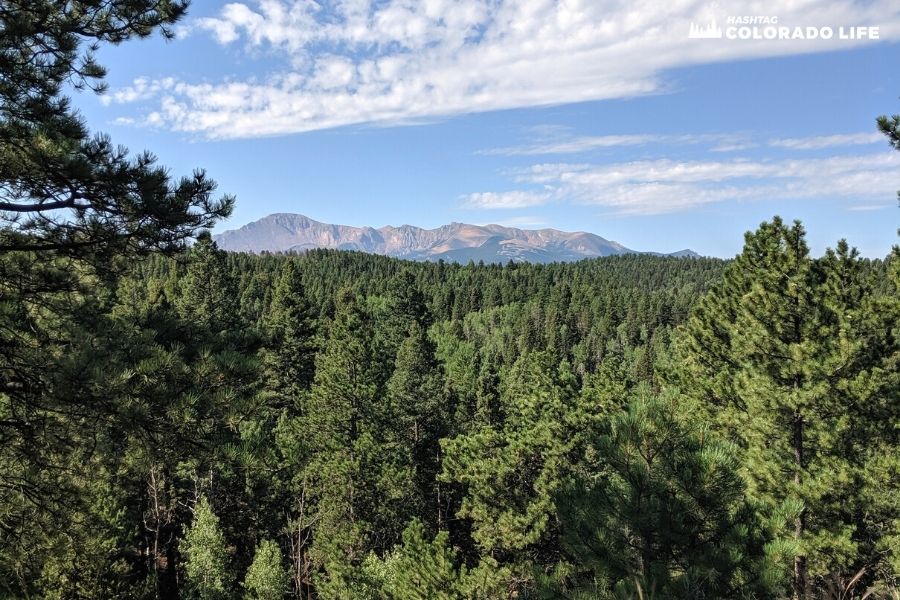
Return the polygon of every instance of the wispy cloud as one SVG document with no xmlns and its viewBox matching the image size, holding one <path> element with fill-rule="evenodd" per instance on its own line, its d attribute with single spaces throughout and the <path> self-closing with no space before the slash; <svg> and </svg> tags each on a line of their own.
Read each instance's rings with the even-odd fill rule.
<svg viewBox="0 0 900 600">
<path fill-rule="evenodd" d="M 470 208 L 521 208 L 535 206 L 545 204 L 552 199 L 552 195 L 547 193 L 534 192 L 518 191 L 496 192 L 480 192 L 469 194 L 463 197 L 465 207 Z"/>
<path fill-rule="evenodd" d="M 175 89 L 177 81 L 172 77 L 155 80 L 151 80 L 145 77 L 138 77 L 133 81 L 131 85 L 120 88 L 107 95 L 100 96 L 100 100 L 103 105 L 108 106 L 113 103 L 121 104 L 146 101 L 154 98 L 164 91 L 171 91 Z"/>
<path fill-rule="evenodd" d="M 896 206 L 893 204 L 889 204 L 885 203 L 883 204 L 876 204 L 854 205 L 847 207 L 847 211 L 860 212 L 864 212 L 882 210 Z"/>
<path fill-rule="evenodd" d="M 855 201 L 891 197 L 900 185 L 900 159 L 893 152 L 864 156 L 840 156 L 812 159 L 704 161 L 681 161 L 664 159 L 597 165 L 557 163 L 537 164 L 514 173 L 513 180 L 522 185 L 540 187 L 538 191 L 525 189 L 497 193 L 480 192 L 466 196 L 466 205 L 475 208 L 515 208 L 553 202 L 566 202 L 607 207 L 617 214 L 644 215 L 677 212 L 712 203 L 739 200 L 782 200 L 847 198 Z"/>
<path fill-rule="evenodd" d="M 199 19 L 185 29 L 188 35 L 209 34 L 217 43 L 247 49 L 254 58 L 276 56 L 270 72 L 242 81 L 140 80 L 110 96 L 108 102 L 142 102 L 145 122 L 211 138 L 235 138 L 285 134 L 359 123 L 388 123 L 491 110 L 629 97 L 663 90 L 660 77 L 666 70 L 696 64 L 824 51 L 877 42 L 841 40 L 688 40 L 689 24 L 747 12 L 746 4 L 735 0 L 707 4 L 684 0 L 661 4 L 654 0 L 613 0 L 609 2 L 536 0 L 392 0 L 350 0 L 333 4 L 304 0 L 260 0 L 228 3 L 215 17 Z M 879 24 L 881 40 L 900 39 L 900 5 L 889 0 L 854 3 L 832 0 L 814 3 L 779 0 L 765 4 L 765 13 L 778 15 L 780 25 L 843 26 Z M 602 145 L 603 139 L 582 142 Z"/>
<path fill-rule="evenodd" d="M 671 145 L 706 145 L 710 151 L 723 153 L 741 151 L 758 147 L 762 145 L 793 150 L 810 150 L 884 143 L 884 138 L 880 133 L 870 132 L 770 139 L 764 143 L 753 140 L 747 133 L 663 134 L 630 134 L 583 136 L 573 136 L 566 132 L 557 131 L 550 137 L 521 145 L 496 148 L 479 151 L 480 155 L 513 156 L 530 156 L 560 154 L 577 154 L 605 148 L 652 145 L 656 146 Z"/>
<path fill-rule="evenodd" d="M 652 142 L 656 136 L 643 134 L 641 135 L 609 135 L 580 137 L 527 145 L 504 147 L 485 150 L 478 152 L 484 155 L 517 156 L 578 153 L 597 149 L 614 147 L 644 145 Z"/>
<path fill-rule="evenodd" d="M 723 153 L 740 151 L 755 148 L 760 144 L 747 140 L 735 139 L 735 135 L 725 137 L 722 141 L 710 148 L 711 151 Z"/>
<path fill-rule="evenodd" d="M 477 223 L 480 225 L 500 225 L 506 227 L 518 227 L 539 228 L 548 227 L 549 223 L 543 218 L 539 216 L 522 215 L 499 220 L 488 221 Z"/>
<path fill-rule="evenodd" d="M 541 140 L 530 144 L 482 150 L 478 154 L 508 156 L 524 156 L 579 153 L 606 148 L 652 145 L 682 145 L 715 144 L 718 151 L 728 151 L 750 147 L 749 142 L 744 141 L 742 145 L 737 145 L 735 134 L 626 134 L 624 135 L 568 136 L 557 135 L 552 139 Z M 732 143 L 731 147 L 725 146 Z"/>
<path fill-rule="evenodd" d="M 883 143 L 885 138 L 880 133 L 860 133 L 840 134 L 794 138 L 782 138 L 769 140 L 769 146 L 798 150 L 811 150 L 847 146 Z"/>
</svg>

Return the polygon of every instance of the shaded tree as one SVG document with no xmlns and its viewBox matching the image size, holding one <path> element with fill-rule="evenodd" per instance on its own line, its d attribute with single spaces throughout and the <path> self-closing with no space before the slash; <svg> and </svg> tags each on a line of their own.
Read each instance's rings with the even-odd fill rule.
<svg viewBox="0 0 900 600">
<path fill-rule="evenodd" d="M 746 499 L 735 451 L 686 415 L 690 413 L 672 397 L 654 398 L 644 389 L 621 413 L 611 415 L 601 434 L 588 441 L 597 454 L 599 468 L 576 475 L 560 494 L 563 544 L 575 567 L 557 588 L 565 597 L 604 597 L 612 591 L 632 596 L 640 593 L 636 586 L 655 596 L 670 598 L 740 598 L 775 593 L 781 574 L 778 555 L 792 549 L 771 540 L 766 524 L 760 520 L 755 507 Z"/>
</svg>

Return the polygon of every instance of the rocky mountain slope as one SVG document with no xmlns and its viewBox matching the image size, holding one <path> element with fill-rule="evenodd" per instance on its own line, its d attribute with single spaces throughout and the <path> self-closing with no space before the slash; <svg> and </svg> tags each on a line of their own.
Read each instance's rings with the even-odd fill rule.
<svg viewBox="0 0 900 600">
<path fill-rule="evenodd" d="M 496 225 L 477 225 L 453 223 L 434 229 L 424 229 L 408 225 L 375 228 L 328 224 L 297 214 L 278 213 L 215 236 L 217 244 L 224 250 L 246 252 L 299 252 L 314 248 L 324 248 L 354 250 L 414 260 L 444 260 L 464 263 L 470 260 L 489 262 L 525 261 L 539 263 L 580 260 L 585 258 L 636 253 L 620 244 L 586 232 L 567 232 L 551 229 L 528 230 Z M 693 251 L 684 250 L 671 254 L 677 256 L 697 256 Z"/>
</svg>

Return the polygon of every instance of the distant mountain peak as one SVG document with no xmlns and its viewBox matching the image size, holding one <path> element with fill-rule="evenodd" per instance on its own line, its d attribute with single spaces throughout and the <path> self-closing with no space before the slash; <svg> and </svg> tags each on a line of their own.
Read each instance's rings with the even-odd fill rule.
<svg viewBox="0 0 900 600">
<path fill-rule="evenodd" d="M 618 243 L 584 231 L 566 232 L 548 228 L 533 230 L 495 225 L 477 225 L 455 222 L 433 229 L 425 229 L 406 224 L 396 227 L 357 227 L 324 223 L 301 214 L 275 213 L 236 229 L 214 236 L 215 241 L 225 250 L 244 252 L 299 252 L 315 248 L 355 250 L 414 260 L 441 260 L 465 263 L 469 260 L 502 263 L 510 261 L 543 263 L 572 261 L 595 257 L 639 253 Z M 681 250 L 671 256 L 699 256 L 691 250 Z"/>
</svg>

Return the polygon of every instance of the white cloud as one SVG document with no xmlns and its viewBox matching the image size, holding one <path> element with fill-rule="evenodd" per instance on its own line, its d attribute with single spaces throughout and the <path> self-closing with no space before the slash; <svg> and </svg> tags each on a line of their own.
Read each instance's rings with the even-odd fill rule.
<svg viewBox="0 0 900 600">
<path fill-rule="evenodd" d="M 500 225 L 505 227 L 528 228 L 544 228 L 549 227 L 549 223 L 543 218 L 539 216 L 522 215 L 495 221 L 476 223 L 481 226 L 490 225 Z"/>
<path fill-rule="evenodd" d="M 796 150 L 811 150 L 844 146 L 873 144 L 876 143 L 883 143 L 885 140 L 884 136 L 878 133 L 854 133 L 850 134 L 839 134 L 818 136 L 797 138 L 782 138 L 769 140 L 769 146 L 778 147 Z"/>
<path fill-rule="evenodd" d="M 878 25 L 882 41 L 900 39 L 900 4 L 888 0 L 854 3 L 832 0 L 817 3 L 780 0 L 752 9 L 737 0 L 706 4 L 691 0 L 674 0 L 663 5 L 655 0 L 393 0 L 347 0 L 329 5 L 304 0 L 261 0 L 226 4 L 216 17 L 197 20 L 187 31 L 207 31 L 221 45 L 243 44 L 251 51 L 263 49 L 287 59 L 291 67 L 250 80 L 203 83 L 183 80 L 168 86 L 151 81 L 135 84 L 112 98 L 115 102 L 143 101 L 155 94 L 160 105 L 145 110 L 156 113 L 160 125 L 213 138 L 252 137 L 293 133 L 356 123 L 394 122 L 508 108 L 537 106 L 634 96 L 661 90 L 660 76 L 668 69 L 698 64 L 832 50 L 870 42 L 841 40 L 688 40 L 689 24 L 751 13 L 778 15 L 780 25 L 819 26 Z"/>
<path fill-rule="evenodd" d="M 893 207 L 893 204 L 867 204 L 865 205 L 857 205 L 849 206 L 847 210 L 856 212 L 860 212 L 875 211 Z"/>
<path fill-rule="evenodd" d="M 738 151 L 755 148 L 759 144 L 747 140 L 735 139 L 733 135 L 729 137 L 725 137 L 716 145 L 710 149 L 711 151 L 725 153 Z"/>
<path fill-rule="evenodd" d="M 314 76 L 310 82 L 311 86 L 317 89 L 326 90 L 335 90 L 345 88 L 353 83 L 356 78 L 356 68 L 353 62 L 342 57 L 336 56 L 331 56 L 323 59 L 317 62 Z"/>
<path fill-rule="evenodd" d="M 99 98 L 103 105 L 107 106 L 113 103 L 121 104 L 148 100 L 157 96 L 163 91 L 172 90 L 176 85 L 176 80 L 170 77 L 156 80 L 150 80 L 144 77 L 138 77 L 132 83 L 132 85 L 123 87 L 113 92 L 109 95 L 104 95 Z"/>
<path fill-rule="evenodd" d="M 862 156 L 839 156 L 815 159 L 703 161 L 680 161 L 665 159 L 598 165 L 556 163 L 535 165 L 515 172 L 513 179 L 520 184 L 540 187 L 541 191 L 515 190 L 498 193 L 484 192 L 467 195 L 467 206 L 475 208 L 515 208 L 551 202 L 567 202 L 608 207 L 618 214 L 644 215 L 677 212 L 711 203 L 739 200 L 790 200 L 820 198 L 872 199 L 892 197 L 900 184 L 897 172 L 900 162 L 895 152 Z"/>
<path fill-rule="evenodd" d="M 480 151 L 481 155 L 518 156 L 525 156 L 581 153 L 606 148 L 652 145 L 694 145 L 703 144 L 710 145 L 709 150 L 715 152 L 734 152 L 759 147 L 760 143 L 752 140 L 744 133 L 677 134 L 630 134 L 587 136 L 571 136 L 568 131 L 551 130 L 551 135 L 534 143 L 515 146 L 496 148 Z M 814 150 L 819 149 L 883 143 L 886 138 L 877 132 L 858 133 L 770 139 L 766 142 L 767 146 L 796 150 Z"/>
<path fill-rule="evenodd" d="M 489 209 L 504 208 L 520 208 L 541 205 L 546 203 L 553 197 L 549 194 L 536 192 L 522 191 L 509 191 L 507 192 L 481 192 L 469 194 L 463 197 L 464 205 L 469 208 Z"/>
<path fill-rule="evenodd" d="M 609 135 L 576 137 L 549 141 L 528 145 L 497 148 L 481 151 L 480 154 L 487 155 L 514 156 L 578 153 L 597 149 L 614 147 L 643 145 L 660 141 L 662 136 L 655 136 L 646 134 L 638 135 Z"/>
</svg>

